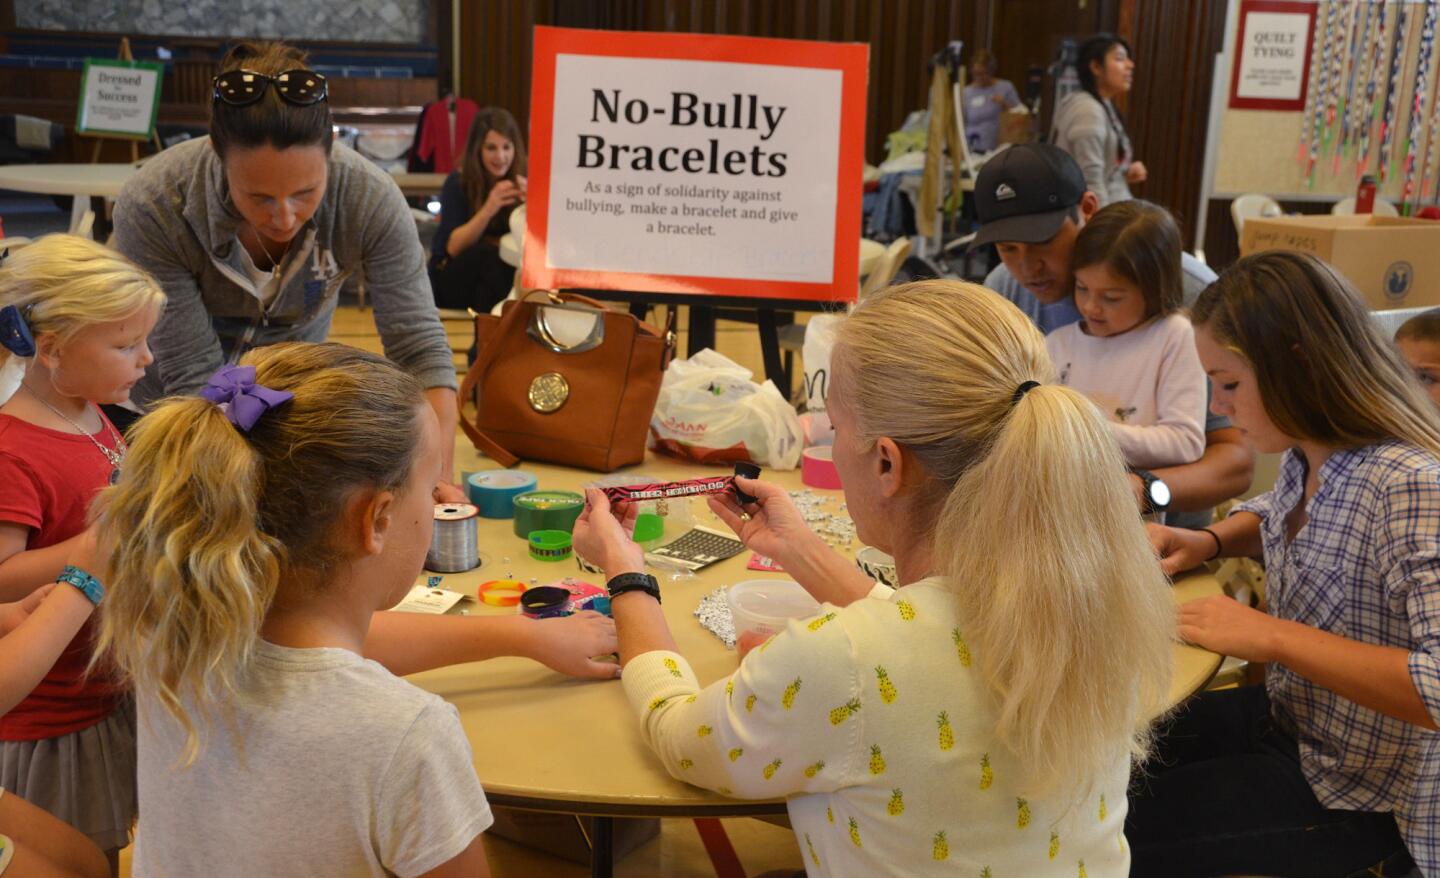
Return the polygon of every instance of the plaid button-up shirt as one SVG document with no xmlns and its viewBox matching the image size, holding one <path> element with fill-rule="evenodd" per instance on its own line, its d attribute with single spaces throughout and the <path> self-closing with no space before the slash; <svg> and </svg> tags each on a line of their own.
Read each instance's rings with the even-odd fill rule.
<svg viewBox="0 0 1440 878">
<path fill-rule="evenodd" d="M 1287 545 L 1285 517 L 1302 501 L 1308 464 L 1295 448 L 1285 454 L 1274 489 L 1237 508 L 1260 515 L 1270 613 L 1357 641 L 1408 650 L 1410 678 L 1432 717 L 1440 723 L 1440 459 L 1407 443 L 1389 442 L 1334 452 L 1320 468 L 1318 489 L 1307 505 L 1308 522 Z M 1412 857 L 1427 875 L 1440 875 L 1440 735 L 1358 705 L 1276 663 L 1270 665 L 1266 683 L 1277 721 L 1297 735 L 1303 773 L 1321 803 L 1328 808 L 1394 812 Z"/>
</svg>

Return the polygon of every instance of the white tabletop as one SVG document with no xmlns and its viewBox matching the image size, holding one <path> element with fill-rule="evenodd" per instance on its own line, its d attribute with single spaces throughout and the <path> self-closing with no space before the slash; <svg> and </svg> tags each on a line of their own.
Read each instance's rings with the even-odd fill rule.
<svg viewBox="0 0 1440 878">
<path fill-rule="evenodd" d="M 417 674 L 409 679 L 455 704 L 472 747 L 476 771 L 492 802 L 537 810 L 618 815 L 711 816 L 783 812 L 783 801 L 738 801 L 674 780 L 640 738 L 639 721 L 626 700 L 619 681 L 585 681 L 568 678 L 526 659 L 504 658 L 480 664 L 463 664 Z M 700 626 L 692 614 L 701 597 L 713 589 L 746 579 L 778 577 L 744 569 L 750 553 L 744 552 L 682 581 L 663 579 L 664 611 L 681 653 L 690 661 L 701 683 L 710 683 L 735 671 L 738 655 Z M 601 586 L 601 575 L 579 572 L 573 560 L 552 564 L 529 559 L 525 542 L 512 534 L 512 520 L 481 519 L 479 527 L 480 549 L 489 562 L 477 570 L 445 576 L 442 586 L 474 596 L 478 584 L 491 579 L 513 578 L 545 584 L 569 575 Z M 1172 699 L 1178 703 L 1203 687 L 1219 666 L 1220 656 L 1177 643 Z M 526 463 L 521 467 L 537 476 L 540 489 L 576 490 L 599 475 L 563 467 Z M 724 471 L 651 455 L 634 470 L 659 479 L 680 479 Z M 1175 584 L 1176 601 L 1222 592 L 1215 578 L 1205 574 L 1191 574 Z M 456 464 L 465 469 L 491 469 L 495 464 L 478 456 L 463 435 L 457 438 Z M 798 472 L 766 472 L 766 478 L 789 489 L 801 488 Z M 468 604 L 470 614 L 513 614 L 516 610 Z M 703 523 L 724 528 L 705 511 Z M 815 491 L 838 501 L 841 492 Z"/>
<path fill-rule="evenodd" d="M 117 164 L 56 164 L 0 165 L 0 188 L 36 194 L 114 197 L 118 195 L 122 186 L 137 169 L 132 163 Z"/>
</svg>

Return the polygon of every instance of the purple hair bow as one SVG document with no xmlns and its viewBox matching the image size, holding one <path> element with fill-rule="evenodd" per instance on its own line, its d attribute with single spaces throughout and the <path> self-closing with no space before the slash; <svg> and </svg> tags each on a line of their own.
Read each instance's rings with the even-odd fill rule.
<svg viewBox="0 0 1440 878">
<path fill-rule="evenodd" d="M 251 366 L 226 365 L 217 370 L 210 378 L 205 388 L 200 391 L 201 397 L 220 406 L 230 421 L 242 431 L 248 432 L 264 413 L 294 398 L 289 391 L 278 391 L 255 383 L 255 368 Z"/>
</svg>

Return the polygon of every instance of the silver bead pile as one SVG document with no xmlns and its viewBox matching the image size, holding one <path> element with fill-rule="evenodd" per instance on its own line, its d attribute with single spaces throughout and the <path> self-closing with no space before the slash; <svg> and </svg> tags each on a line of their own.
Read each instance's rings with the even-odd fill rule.
<svg viewBox="0 0 1440 878">
<path fill-rule="evenodd" d="M 831 547 L 851 547 L 855 538 L 855 526 L 853 520 L 846 514 L 846 504 L 832 495 L 822 495 L 807 489 L 789 492 L 792 500 L 807 523 Z M 838 505 L 838 509 L 831 510 L 832 501 Z"/>
<path fill-rule="evenodd" d="M 720 587 L 703 596 L 694 612 L 702 627 L 709 631 L 722 640 L 728 648 L 734 648 L 736 640 L 733 618 L 726 595 L 726 587 Z"/>
</svg>

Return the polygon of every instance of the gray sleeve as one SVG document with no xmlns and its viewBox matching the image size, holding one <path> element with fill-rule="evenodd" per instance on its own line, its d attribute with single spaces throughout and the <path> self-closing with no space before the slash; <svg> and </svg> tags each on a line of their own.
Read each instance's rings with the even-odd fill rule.
<svg viewBox="0 0 1440 878">
<path fill-rule="evenodd" d="M 374 841 L 383 866 L 402 878 L 424 874 L 457 857 L 479 835 L 493 824 L 494 818 L 474 769 L 472 753 L 455 707 L 436 698 L 419 712 L 397 749 L 384 775 L 372 818 L 376 834 Z"/>
<path fill-rule="evenodd" d="M 375 202 L 361 206 L 371 217 L 363 229 L 363 274 L 375 308 L 374 317 L 386 356 L 416 377 L 425 388 L 444 387 L 454 389 L 458 387 L 452 353 L 433 298 L 423 251 L 409 207 L 394 181 L 384 180 L 372 195 Z"/>
<path fill-rule="evenodd" d="M 179 249 L 182 245 L 173 239 L 179 222 L 178 216 L 169 223 L 162 223 L 159 212 L 164 207 L 123 190 L 114 207 L 114 248 L 155 277 L 167 296 L 166 306 L 149 339 L 165 395 L 191 393 L 204 386 L 209 376 L 223 364 L 223 353 L 194 272 L 187 266 Z"/>
<path fill-rule="evenodd" d="M 1102 207 L 1110 201 L 1107 180 L 1108 163 L 1105 154 L 1107 132 L 1103 112 L 1096 114 L 1078 109 L 1071 114 L 1064 129 L 1058 137 L 1059 144 L 1070 153 L 1081 169 L 1088 189 L 1099 197 Z"/>
<path fill-rule="evenodd" d="M 1004 91 L 1004 96 L 1007 108 L 1013 107 L 1021 103 L 1019 96 L 1013 84 L 1007 80 L 1000 80 Z"/>
</svg>

